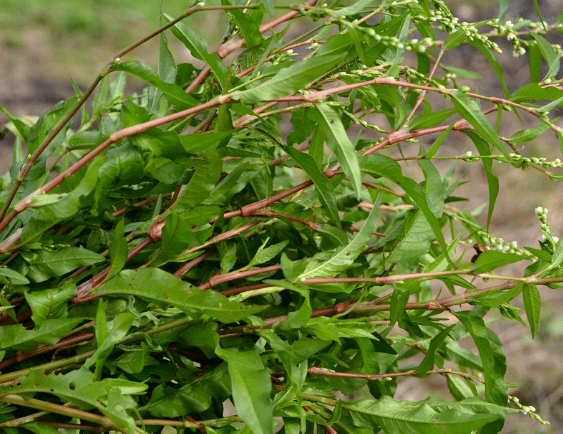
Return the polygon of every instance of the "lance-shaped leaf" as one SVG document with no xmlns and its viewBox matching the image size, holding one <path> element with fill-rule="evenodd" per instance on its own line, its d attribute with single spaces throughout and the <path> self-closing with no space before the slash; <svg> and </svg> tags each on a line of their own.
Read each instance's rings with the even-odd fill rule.
<svg viewBox="0 0 563 434">
<path fill-rule="evenodd" d="M 61 276 L 80 267 L 94 264 L 105 261 L 104 257 L 92 251 L 79 247 L 65 247 L 53 251 L 41 250 L 34 254 L 27 252 L 21 253 L 31 266 L 27 275 L 33 282 L 41 282 L 53 277 Z"/>
<path fill-rule="evenodd" d="M 206 150 L 206 149 L 219 143 L 232 135 L 233 131 L 222 131 L 218 132 L 203 134 L 191 134 L 183 135 L 178 137 L 182 145 L 186 151 L 191 153 L 195 153 Z"/>
<path fill-rule="evenodd" d="M 178 22 L 171 29 L 173 33 L 190 51 L 191 55 L 205 62 L 211 70 L 216 80 L 220 83 L 224 82 L 223 78 L 227 73 L 227 69 L 225 65 L 216 53 L 210 53 L 208 50 L 206 41 L 201 35 L 182 22 Z M 163 13 L 164 18 L 169 21 L 172 21 L 173 17 Z"/>
<path fill-rule="evenodd" d="M 25 285 L 30 283 L 28 279 L 20 273 L 5 266 L 0 266 L 0 283 L 2 284 Z"/>
<path fill-rule="evenodd" d="M 111 69 L 117 71 L 123 71 L 132 74 L 153 85 L 163 93 L 171 104 L 175 105 L 180 109 L 187 109 L 198 105 L 198 101 L 190 95 L 185 92 L 181 87 L 173 83 L 168 83 L 162 80 L 154 70 L 154 69 L 147 65 L 134 60 L 132 60 L 121 63 L 112 64 Z"/>
<path fill-rule="evenodd" d="M 489 423 L 503 418 L 504 413 L 515 412 L 513 410 L 484 401 L 480 398 L 476 397 L 453 403 L 444 403 L 432 397 L 420 402 L 405 401 L 398 403 L 388 396 L 384 396 L 377 401 L 367 399 L 348 403 L 343 403 L 343 407 L 349 410 L 356 426 L 376 430 L 382 429 L 386 434 L 406 433 L 419 434 L 465 434 L 478 429 Z"/>
<path fill-rule="evenodd" d="M 380 196 L 378 196 L 375 204 L 366 221 L 361 229 L 348 245 L 339 249 L 331 256 L 322 261 L 327 256 L 326 253 L 321 253 L 314 256 L 307 266 L 304 272 L 300 274 L 298 279 L 332 277 L 336 274 L 350 267 L 361 252 L 367 245 L 376 226 L 379 212 Z"/>
<path fill-rule="evenodd" d="M 224 296 L 216 292 L 200 290 L 170 274 L 160 269 L 146 268 L 145 269 L 129 270 L 122 271 L 111 280 L 105 283 L 91 293 L 96 294 L 111 294 L 132 295 L 144 298 L 155 302 L 167 304 L 185 310 L 195 310 L 209 315 L 224 323 L 237 321 L 265 309 L 261 306 L 246 306 L 242 304 L 230 301 Z"/>
<path fill-rule="evenodd" d="M 233 348 L 224 349 L 217 347 L 216 354 L 227 361 L 232 387 L 234 403 L 239 416 L 247 425 L 253 434 L 271 434 L 273 430 L 273 411 L 270 396 L 272 386 L 269 374 L 257 352 L 253 349 L 246 351 L 239 351 Z"/>
<path fill-rule="evenodd" d="M 440 347 L 453 328 L 457 325 L 454 324 L 446 328 L 445 328 L 435 336 L 431 340 L 428 350 L 423 360 L 420 364 L 417 369 L 416 368 L 417 373 L 421 374 L 426 372 L 434 367 L 434 362 L 436 350 Z"/>
<path fill-rule="evenodd" d="M 454 267 L 453 263 L 447 253 L 448 249 L 438 221 L 437 217 L 430 208 L 426 197 L 421 188 L 415 181 L 410 178 L 403 176 L 400 165 L 391 158 L 378 154 L 374 154 L 362 158 L 361 162 L 362 166 L 362 170 L 375 177 L 384 177 L 398 184 L 412 199 L 420 209 L 430 226 L 442 250 L 449 264 Z M 442 212 L 442 209 L 436 211 Z"/>
<path fill-rule="evenodd" d="M 359 201 L 361 191 L 361 173 L 358 160 L 353 143 L 350 140 L 337 112 L 328 105 L 321 103 L 317 103 L 317 107 L 327 127 L 327 143 L 333 152 L 337 155 L 340 165 L 350 181 Z"/>
<path fill-rule="evenodd" d="M 492 160 L 488 158 L 482 160 L 486 175 L 489 189 L 489 199 L 487 221 L 487 227 L 488 227 L 491 219 L 499 189 L 499 182 L 497 177 L 492 173 Z M 480 155 L 486 157 L 491 156 L 490 147 L 482 137 L 474 132 L 470 131 L 466 131 L 466 133 L 471 139 L 475 145 Z"/>
<path fill-rule="evenodd" d="M 136 427 L 133 418 L 127 414 L 126 410 L 136 408 L 136 403 L 129 395 L 123 394 L 119 388 L 112 385 L 112 379 L 97 381 L 92 373 L 86 369 L 80 368 L 63 375 L 52 373 L 44 376 L 44 370 L 34 369 L 30 370 L 27 376 L 20 377 L 15 385 L 8 387 L 0 387 L 0 396 L 11 394 L 27 394 L 44 393 L 57 396 L 64 402 L 72 402 L 78 409 L 85 409 L 96 408 L 119 426 L 134 432 Z M 144 386 L 140 383 L 136 383 L 140 388 Z M 109 406 L 110 395 L 113 402 Z"/>
<path fill-rule="evenodd" d="M 525 309 L 528 320 L 533 338 L 535 338 L 536 333 L 538 328 L 540 315 L 541 299 L 540 294 L 535 284 L 524 284 L 522 290 Z"/>
<path fill-rule="evenodd" d="M 209 150 L 207 157 L 198 167 L 187 185 L 182 190 L 177 200 L 171 208 L 176 213 L 180 213 L 189 210 L 197 205 L 207 198 L 219 180 L 221 173 L 221 162 L 215 150 Z"/>
<path fill-rule="evenodd" d="M 477 347 L 482 362 L 485 379 L 485 392 L 487 401 L 503 406 L 506 406 L 508 395 L 507 386 L 503 379 L 506 372 L 506 360 L 502 344 L 496 334 L 486 327 L 482 318 L 473 311 L 453 312 L 453 314 L 460 320 L 472 337 Z"/>
<path fill-rule="evenodd" d="M 482 112 L 480 108 L 474 100 L 470 98 L 464 93 L 458 90 L 453 90 L 451 93 L 452 99 L 460 115 L 465 119 L 476 129 L 479 134 L 500 151 L 508 158 L 508 153 L 504 144 L 499 138 L 493 127 L 487 118 Z"/>
<path fill-rule="evenodd" d="M 179 389 L 174 389 L 169 387 L 157 386 L 152 393 L 151 398 L 147 405 L 141 409 L 141 413 L 147 413 L 155 417 L 167 418 L 176 417 L 182 417 L 187 414 L 194 413 L 199 413 L 206 410 L 212 405 L 213 399 L 223 401 L 230 397 L 231 393 L 231 380 L 229 376 L 226 363 L 222 364 L 210 372 L 204 374 L 195 378 Z"/>
<path fill-rule="evenodd" d="M 28 330 L 19 324 L 11 325 L 7 325 L 0 327 L 0 349 L 12 349 L 22 351 L 30 351 L 37 347 L 39 344 L 54 345 L 62 338 L 66 336 L 75 326 L 82 322 L 82 318 L 61 318 L 59 319 L 48 319 L 43 321 L 36 329 Z"/>
<path fill-rule="evenodd" d="M 26 292 L 25 297 L 33 312 L 32 317 L 35 324 L 40 325 L 44 320 L 49 319 L 62 318 L 67 316 L 68 308 L 67 302 L 76 296 L 76 285 L 69 281 L 65 281 L 60 287 L 47 289 L 39 291 Z"/>
<path fill-rule="evenodd" d="M 523 130 L 516 132 L 510 139 L 510 143 L 513 145 L 517 145 L 525 143 L 533 140 L 540 136 L 544 133 L 550 128 L 550 124 L 541 124 L 541 125 Z M 551 120 L 554 124 L 557 120 L 557 119 Z"/>
<path fill-rule="evenodd" d="M 302 88 L 307 84 L 325 73 L 337 65 L 344 57 L 346 53 L 336 55 L 317 56 L 301 61 L 294 63 L 278 72 L 274 77 L 262 84 L 254 88 L 234 93 L 232 98 L 246 104 L 250 104 L 274 99 L 289 95 L 294 92 Z"/>
<path fill-rule="evenodd" d="M 441 123 L 451 116 L 456 113 L 456 109 L 446 109 L 421 115 L 413 119 L 408 125 L 409 131 L 413 131 L 432 127 Z"/>
<path fill-rule="evenodd" d="M 313 158 L 309 155 L 301 152 L 290 146 L 285 148 L 285 150 L 300 166 L 304 170 L 314 183 L 318 197 L 331 222 L 340 228 L 341 226 L 340 216 L 338 214 L 338 209 L 335 192 L 331 183 L 318 167 Z"/>
<path fill-rule="evenodd" d="M 32 153 L 39 147 L 41 143 L 55 127 L 74 107 L 80 98 L 77 96 L 73 96 L 67 100 L 59 103 L 37 120 L 37 122 L 30 128 L 28 138 L 29 152 Z M 58 145 L 64 136 L 64 128 L 58 135 L 56 140 L 49 145 L 49 148 L 53 149 L 56 143 Z"/>
</svg>

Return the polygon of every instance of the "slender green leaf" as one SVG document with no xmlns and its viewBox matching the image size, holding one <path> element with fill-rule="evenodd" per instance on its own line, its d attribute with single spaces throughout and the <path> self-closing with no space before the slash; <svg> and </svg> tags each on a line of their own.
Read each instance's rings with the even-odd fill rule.
<svg viewBox="0 0 563 434">
<path fill-rule="evenodd" d="M 28 261 L 30 268 L 27 275 L 33 282 L 41 282 L 53 277 L 57 277 L 65 274 L 77 268 L 94 264 L 105 261 L 105 258 L 98 254 L 89 250 L 79 247 L 64 247 L 59 249 L 51 251 L 45 250 L 38 251 L 37 253 L 26 252 L 22 252 L 22 256 Z"/>
<path fill-rule="evenodd" d="M 259 86 L 246 90 L 233 93 L 232 98 L 245 104 L 249 104 L 276 99 L 290 94 L 302 88 L 311 81 L 317 78 L 337 65 L 343 59 L 344 55 L 328 55 L 326 56 L 317 56 L 293 64 L 281 70 L 272 78 Z"/>
<path fill-rule="evenodd" d="M 386 434 L 406 433 L 419 434 L 465 434 L 478 429 L 491 422 L 502 418 L 504 413 L 511 411 L 507 408 L 486 402 L 477 397 L 454 403 L 443 403 L 432 397 L 420 402 L 405 401 L 398 403 L 388 396 L 383 396 L 377 401 L 367 399 L 348 403 L 343 403 L 343 407 L 349 410 L 356 426 L 376 430 L 382 429 Z"/>
<path fill-rule="evenodd" d="M 317 103 L 316 106 L 321 114 L 328 131 L 327 143 L 331 149 L 337 156 L 342 169 L 349 179 L 358 199 L 360 198 L 361 190 L 361 173 L 357 157 L 354 146 L 350 140 L 337 112 L 329 106 L 323 103 Z"/>
<path fill-rule="evenodd" d="M 121 219 L 115 227 L 113 240 L 109 248 L 109 252 L 111 268 L 106 280 L 110 279 L 120 271 L 122 270 L 127 260 L 127 242 L 124 237 L 124 230 L 125 220 Z"/>
<path fill-rule="evenodd" d="M 449 134 L 452 130 L 455 124 L 455 122 L 453 122 L 449 127 L 440 134 L 429 150 L 425 155 L 425 158 L 429 158 L 429 159 L 435 156 L 436 152 L 437 152 L 444 141 L 449 135 Z"/>
<path fill-rule="evenodd" d="M 507 385 L 504 381 L 504 376 L 506 372 L 506 360 L 502 344 L 494 332 L 487 328 L 482 318 L 477 315 L 474 311 L 465 311 L 461 312 L 452 312 L 461 322 L 465 327 L 472 337 L 477 347 L 482 362 L 485 379 L 485 392 L 487 401 L 502 406 L 506 406 L 508 397 Z"/>
<path fill-rule="evenodd" d="M 430 370 L 433 369 L 436 351 L 442 344 L 456 325 L 455 324 L 443 329 L 431 339 L 430 345 L 423 360 L 416 369 L 417 373 L 421 374 L 425 373 Z"/>
<path fill-rule="evenodd" d="M 212 147 L 220 142 L 225 139 L 231 137 L 233 131 L 223 131 L 221 132 L 217 132 L 205 134 L 191 134 L 178 136 L 182 145 L 187 152 L 193 153 L 197 153 L 205 150 L 208 148 Z"/>
<path fill-rule="evenodd" d="M 523 130 L 517 132 L 511 136 L 510 141 L 511 144 L 516 145 L 526 143 L 535 139 L 540 136 L 551 127 L 547 124 L 541 124 L 541 125 Z"/>
<path fill-rule="evenodd" d="M 408 125 L 409 131 L 412 131 L 429 128 L 437 125 L 441 123 L 451 116 L 456 113 L 456 109 L 446 109 L 421 115 L 414 118 Z"/>
<path fill-rule="evenodd" d="M 360 0 L 350 6 L 341 8 L 335 11 L 335 16 L 345 16 L 354 15 L 361 12 L 365 8 L 369 6 L 373 3 L 373 0 Z"/>
<path fill-rule="evenodd" d="M 465 41 L 467 38 L 466 32 L 463 30 L 458 30 L 447 37 L 443 44 L 442 50 L 444 51 L 453 49 L 455 48 Z"/>
<path fill-rule="evenodd" d="M 231 379 L 234 403 L 239 416 L 247 425 L 253 434 L 271 434 L 273 430 L 273 411 L 270 396 L 272 385 L 268 371 L 264 366 L 260 357 L 255 350 L 239 351 L 233 348 L 224 349 L 217 346 L 216 354 L 228 362 L 228 368 Z"/>
<path fill-rule="evenodd" d="M 497 177 L 492 172 L 492 161 L 486 157 L 483 161 L 489 189 L 489 199 L 487 221 L 487 227 L 488 227 L 493 213 L 499 189 L 499 182 Z M 481 156 L 491 156 L 490 148 L 486 142 L 482 138 L 482 137 L 475 133 L 467 130 L 466 133 L 472 140 Z"/>
<path fill-rule="evenodd" d="M 146 268 L 134 270 L 123 270 L 111 280 L 103 284 L 91 293 L 96 294 L 111 294 L 132 295 L 144 298 L 158 303 L 162 303 L 189 311 L 190 310 L 205 313 L 218 320 L 226 323 L 236 321 L 263 310 L 263 306 L 246 306 L 239 303 L 231 302 L 224 296 L 214 291 L 202 291 L 166 272 L 160 269 Z"/>
<path fill-rule="evenodd" d="M 37 122 L 29 129 L 28 139 L 29 153 L 33 153 L 40 145 L 47 136 L 69 112 L 70 113 L 80 98 L 77 95 L 57 104 L 50 110 L 37 120 Z M 49 145 L 48 149 L 53 149 L 60 144 L 69 125 L 67 124 L 66 128 L 61 131 L 57 136 L 57 138 Z M 48 155 L 51 152 L 45 151 Z"/>
<path fill-rule="evenodd" d="M 67 335 L 75 326 L 82 322 L 82 318 L 58 318 L 54 319 L 44 319 L 36 329 L 28 330 L 20 324 L 10 325 L 5 325 L 0 328 L 0 349 L 11 349 L 19 351 L 30 351 L 36 348 L 39 344 L 54 345 L 61 339 Z"/>
<path fill-rule="evenodd" d="M 30 292 L 32 291 L 25 292 L 25 298 L 32 310 L 32 319 L 36 325 L 40 325 L 44 320 L 67 317 L 68 307 L 67 303 L 77 295 L 76 290 L 76 285 L 66 280 L 60 287 Z"/>
<path fill-rule="evenodd" d="M 260 32 L 259 25 L 254 21 L 250 15 L 244 13 L 240 10 L 236 9 L 232 9 L 230 12 L 240 31 L 247 47 L 251 48 L 261 44 L 262 42 L 262 37 Z"/>
<path fill-rule="evenodd" d="M 508 253 L 492 250 L 487 250 L 478 256 L 478 257 L 474 264 L 476 268 L 474 272 L 477 273 L 487 273 L 497 268 L 513 263 L 521 261 L 524 259 L 521 255 L 519 255 L 512 253 Z"/>
<path fill-rule="evenodd" d="M 45 375 L 42 369 L 31 369 L 27 376 L 20 377 L 16 385 L 9 387 L 0 387 L 0 396 L 11 394 L 27 394 L 44 393 L 60 397 L 65 402 L 71 402 L 80 409 L 88 409 L 95 408 L 120 427 L 129 432 L 134 432 L 136 428 L 134 420 L 127 412 L 136 407 L 135 401 L 130 396 L 121 393 L 119 387 L 112 386 L 111 381 L 97 381 L 92 373 L 86 369 L 80 368 L 63 375 L 56 373 Z"/>
<path fill-rule="evenodd" d="M 153 85 L 163 93 L 171 104 L 175 105 L 180 109 L 184 110 L 198 105 L 198 101 L 190 95 L 185 92 L 181 87 L 172 82 L 164 82 L 159 76 L 151 67 L 135 60 L 130 60 L 120 63 L 116 63 L 111 66 L 111 69 L 117 71 L 123 71 L 136 76 Z"/>
<path fill-rule="evenodd" d="M 410 272 L 415 268 L 419 261 L 428 251 L 431 244 L 436 238 L 429 223 L 424 215 L 421 211 L 416 211 L 410 214 L 411 217 L 406 227 L 404 236 L 394 248 L 387 260 L 390 263 L 399 265 L 398 272 Z"/>
<path fill-rule="evenodd" d="M 159 418 L 182 417 L 187 414 L 205 412 L 212 404 L 214 399 L 220 400 L 221 402 L 229 398 L 231 394 L 231 380 L 229 376 L 226 363 L 222 364 L 210 372 L 205 373 L 199 377 L 194 377 L 182 387 L 177 389 L 160 385 L 155 388 L 150 400 L 140 411 Z"/>
<path fill-rule="evenodd" d="M 221 162 L 215 150 L 207 152 L 207 158 L 198 166 L 194 174 L 187 185 L 182 189 L 178 198 L 171 208 L 177 213 L 181 213 L 191 209 L 206 199 L 214 188 L 220 177 L 221 173 Z"/>
<path fill-rule="evenodd" d="M 208 65 L 216 79 L 221 84 L 223 84 L 223 79 L 227 73 L 227 68 L 216 53 L 209 53 L 206 42 L 200 34 L 195 31 L 183 22 L 178 22 L 171 29 L 173 33 L 190 51 L 191 55 L 203 61 Z M 173 17 L 163 13 L 163 17 L 168 21 L 172 21 Z"/>
<path fill-rule="evenodd" d="M 371 237 L 376 225 L 379 212 L 380 197 L 379 196 L 371 212 L 360 231 L 348 245 L 339 249 L 329 257 L 323 253 L 314 256 L 300 275 L 298 279 L 303 279 L 317 277 L 331 277 L 340 272 L 349 268 L 362 251 L 367 245 Z"/>
<path fill-rule="evenodd" d="M 341 226 L 340 216 L 338 214 L 338 210 L 335 193 L 332 184 L 320 170 L 314 160 L 310 155 L 301 152 L 289 146 L 284 149 L 300 166 L 304 170 L 314 183 L 318 197 L 331 222 L 340 228 Z"/>
<path fill-rule="evenodd" d="M 447 254 L 446 258 L 451 265 L 454 266 L 448 254 L 447 256 L 448 247 L 445 242 L 440 225 L 435 215 L 430 208 L 427 202 L 426 198 L 419 185 L 413 180 L 402 175 L 400 166 L 391 158 L 377 154 L 363 157 L 361 162 L 362 170 L 377 178 L 382 176 L 391 180 L 399 185 L 412 199 L 420 209 L 430 226 L 434 235 L 438 241 L 443 253 Z"/>
<path fill-rule="evenodd" d="M 540 315 L 541 299 L 540 294 L 535 284 L 524 284 L 522 291 L 525 309 L 528 320 L 533 338 L 535 338 L 539 323 Z"/>
<path fill-rule="evenodd" d="M 458 111 L 463 118 L 470 122 L 480 135 L 499 150 L 506 156 L 508 157 L 508 153 L 504 144 L 499 138 L 494 129 L 475 101 L 470 98 L 464 93 L 457 90 L 453 90 L 451 96 Z"/>
<path fill-rule="evenodd" d="M 2 284 L 25 285 L 31 282 L 23 275 L 15 270 L 8 268 L 5 266 L 0 266 L 0 283 Z"/>
</svg>

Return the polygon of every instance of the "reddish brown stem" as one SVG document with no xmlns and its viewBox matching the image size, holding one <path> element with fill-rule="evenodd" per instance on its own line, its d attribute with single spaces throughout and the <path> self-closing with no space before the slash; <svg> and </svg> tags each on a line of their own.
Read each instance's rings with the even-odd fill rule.
<svg viewBox="0 0 563 434">
<path fill-rule="evenodd" d="M 0 223 L 0 233 L 6 228 L 16 215 L 28 208 L 34 196 L 44 193 L 47 193 L 60 184 L 66 179 L 75 173 L 89 162 L 106 150 L 109 146 L 124 138 L 137 134 L 152 128 L 180 119 L 221 104 L 225 104 L 230 101 L 230 97 L 226 96 L 220 100 L 214 100 L 186 110 L 140 124 L 125 128 L 112 134 L 109 139 L 87 154 L 67 170 L 49 182 L 20 201 L 14 208 L 8 217 Z"/>
<path fill-rule="evenodd" d="M 16 356 L 2 361 L 0 364 L 0 371 L 2 371 L 13 364 L 20 363 L 26 360 L 42 354 L 68 347 L 92 340 L 95 335 L 91 332 L 81 334 L 62 339 L 57 344 L 50 346 L 44 346 L 40 347 L 35 350 L 25 353 L 20 353 Z"/>
<path fill-rule="evenodd" d="M 221 292 L 221 295 L 222 294 L 228 297 L 234 295 L 245 292 L 257 289 L 259 289 L 272 286 L 271 284 L 263 283 L 259 283 L 261 284 L 257 284 L 240 287 L 232 288 Z"/>
<path fill-rule="evenodd" d="M 328 434 L 338 434 L 337 431 L 330 427 L 325 425 L 319 424 L 318 425 Z M 311 408 L 305 405 L 303 405 L 302 408 L 307 411 L 313 411 Z"/>
<path fill-rule="evenodd" d="M 159 196 L 156 196 L 149 198 L 139 202 L 133 204 L 133 207 L 141 207 L 149 203 L 154 202 L 158 200 Z M 123 208 L 119 210 L 112 213 L 112 216 L 117 217 L 118 217 L 124 214 L 127 210 L 127 208 Z M 165 193 L 161 195 L 163 198 L 168 197 L 172 195 L 172 193 Z"/>
<path fill-rule="evenodd" d="M 407 303 L 404 310 L 416 310 L 420 309 L 427 310 L 443 310 L 455 305 L 466 303 L 471 299 L 486 292 L 511 289 L 517 282 L 507 282 L 506 284 L 495 287 L 482 289 L 436 300 L 431 300 L 427 302 L 413 303 Z M 389 304 L 380 304 L 379 300 L 372 301 L 354 304 L 353 302 L 345 303 L 341 303 L 331 307 L 316 310 L 312 312 L 311 318 L 323 316 L 332 316 L 341 314 L 350 310 L 350 313 L 357 313 L 380 312 L 389 311 L 391 307 Z M 284 324 L 287 320 L 287 316 L 285 315 L 264 320 L 265 325 L 269 326 L 278 323 Z M 245 329 L 252 329 L 252 326 L 245 326 Z"/>
<path fill-rule="evenodd" d="M 111 267 L 108 267 L 89 280 L 83 283 L 77 287 L 77 297 L 73 299 L 71 303 L 74 305 L 84 301 L 83 299 L 92 291 L 98 287 L 103 283 L 110 271 Z M 148 237 L 143 240 L 136 246 L 129 251 L 127 257 L 127 262 L 134 257 L 152 243 L 155 241 Z"/>
<path fill-rule="evenodd" d="M 188 262 L 174 273 L 175 277 L 180 277 L 196 265 L 202 262 L 210 256 L 216 252 L 216 250 L 211 250 L 207 252 Z"/>
<path fill-rule="evenodd" d="M 237 49 L 243 46 L 245 43 L 244 39 L 228 40 L 226 43 L 220 46 L 216 53 L 221 59 L 223 59 Z M 299 11 L 292 11 L 264 25 L 260 26 L 259 30 L 261 34 L 266 32 L 281 24 L 290 20 L 299 14 Z M 206 66 L 186 90 L 187 93 L 191 93 L 200 85 L 210 72 L 209 66 Z M 316 4 L 318 0 L 310 0 L 304 4 L 307 5 L 312 6 Z"/>
<path fill-rule="evenodd" d="M 218 275 L 214 276 L 205 283 L 199 286 L 199 289 L 208 289 L 222 283 L 264 273 L 268 273 L 273 271 L 277 271 L 281 269 L 281 265 L 277 264 L 278 265 L 274 265 L 251 270 L 230 272 L 224 275 Z"/>
<path fill-rule="evenodd" d="M 51 427 L 61 429 L 78 430 L 88 432 L 104 432 L 106 429 L 103 427 L 98 425 L 96 426 L 92 425 L 80 424 L 61 422 L 55 422 L 51 421 L 37 420 L 36 422 L 39 424 L 51 426 Z"/>
<path fill-rule="evenodd" d="M 416 370 L 412 370 L 400 372 L 377 374 L 362 374 L 338 372 L 318 367 L 313 367 L 308 369 L 307 373 L 314 375 L 319 375 L 336 377 L 347 378 L 357 378 L 366 379 L 370 381 L 378 381 L 385 378 L 389 378 L 407 376 L 413 376 L 417 374 Z M 452 374 L 452 371 L 447 369 L 437 369 L 430 372 L 434 374 Z M 472 374 L 465 374 L 468 378 Z M 458 375 L 463 373 L 455 373 Z"/>
</svg>

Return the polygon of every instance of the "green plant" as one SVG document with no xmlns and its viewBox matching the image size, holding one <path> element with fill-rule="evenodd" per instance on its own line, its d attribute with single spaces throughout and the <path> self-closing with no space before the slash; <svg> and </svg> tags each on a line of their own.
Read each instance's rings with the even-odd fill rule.
<svg viewBox="0 0 563 434">
<path fill-rule="evenodd" d="M 2 177 L 0 200 L 0 282 L 2 286 L 0 325 L 0 427 L 10 434 L 25 428 L 37 433 L 100 431 L 153 432 L 169 427 L 212 433 L 271 433 L 277 420 L 285 433 L 312 432 L 316 426 L 328 433 L 500 433 L 506 413 L 525 413 L 545 424 L 534 410 L 510 396 L 505 380 L 506 362 L 501 342 L 483 319 L 492 310 L 525 324 L 511 301 L 522 294 L 529 327 L 535 336 L 540 314 L 540 287 L 561 287 L 563 246 L 550 230 L 546 209 L 536 209 L 544 237 L 539 247 L 521 249 L 490 234 L 487 229 L 499 191 L 494 164 L 537 170 L 558 181 L 561 161 L 522 155 L 521 146 L 551 130 L 563 145 L 563 131 L 549 115 L 563 100 L 558 74 L 561 48 L 541 36 L 562 29 L 563 17 L 553 24 L 495 19 L 473 24 L 457 21 L 442 1 L 359 1 L 351 5 L 306 3 L 283 7 L 264 0 L 256 4 L 195 5 L 157 31 L 116 55 L 88 90 L 54 107 L 32 125 L 3 109 L 17 138 L 12 169 Z M 482 95 L 457 81 L 477 74 L 443 63 L 443 54 L 463 44 L 477 48 L 494 67 L 505 94 L 501 97 Z M 455 164 L 482 163 L 490 192 L 486 224 L 480 224 L 475 213 L 457 209 Z M 401 377 L 423 377 L 443 375 L 454 400 L 394 401 L 393 396 Z M 515 55 L 529 54 L 530 82 L 509 93 L 495 56 L 498 40 L 508 40 Z M 222 47 L 210 53 L 203 37 L 180 20 L 211 10 L 222 10 L 231 19 Z M 157 71 L 124 55 L 154 36 L 161 38 Z M 207 67 L 200 69 L 190 64 L 175 64 L 163 32 L 168 29 Z M 537 125 L 504 138 L 499 132 L 504 118 L 525 113 L 537 119 Z M 438 133 L 435 143 L 412 156 L 403 156 L 400 144 Z M 455 135 L 469 138 L 477 151 L 454 156 L 446 152 Z M 301 16 L 313 23 L 289 42 L 286 24 Z M 140 94 L 124 93 L 127 73 L 151 84 Z M 526 267 L 522 277 L 494 274 L 495 269 L 515 262 Z M 402 163 L 411 160 L 421 169 L 422 182 L 403 172 Z M 285 16 L 261 25 L 276 8 L 287 9 Z M 458 344 L 465 336 L 474 340 L 475 352 Z M 224 416 L 226 400 L 234 402 L 235 416 Z M 436 162 L 450 159 L 453 165 L 440 174 Z M 69 122 L 80 110 L 81 124 L 73 130 Z M 90 112 L 82 105 L 97 87 Z M 340 400 L 360 390 L 366 399 Z M 495 113 L 496 127 L 486 116 Z M 541 59 L 548 65 L 542 77 Z M 223 59 L 236 52 L 230 64 Z"/>
</svg>

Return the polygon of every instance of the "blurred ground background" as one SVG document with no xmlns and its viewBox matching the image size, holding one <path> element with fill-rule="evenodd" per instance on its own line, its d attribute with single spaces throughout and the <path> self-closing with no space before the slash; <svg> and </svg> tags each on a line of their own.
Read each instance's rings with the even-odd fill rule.
<svg viewBox="0 0 563 434">
<path fill-rule="evenodd" d="M 73 95 L 70 77 L 81 87 L 87 87 L 113 54 L 159 26 L 160 9 L 175 17 L 183 12 L 191 3 L 179 0 L 152 0 L 141 2 L 134 0 L 0 0 L 0 105 L 17 115 L 35 116 L 42 114 L 57 102 Z M 527 405 L 534 405 L 543 418 L 551 422 L 551 427 L 543 427 L 521 415 L 508 418 L 504 434 L 563 433 L 563 296 L 558 291 L 540 287 L 543 305 L 539 331 L 535 341 L 531 339 L 530 333 L 517 323 L 504 319 L 494 326 L 504 345 L 509 366 L 507 382 L 519 385 L 510 392 Z M 509 242 L 515 240 L 519 246 L 537 247 L 537 241 L 541 234 L 533 210 L 538 206 L 549 208 L 551 228 L 556 236 L 563 239 L 563 192 L 561 183 L 552 182 L 539 172 L 530 170 L 525 173 L 511 167 L 495 164 L 494 170 L 500 180 L 500 192 L 491 226 L 491 232 Z M 481 72 L 486 78 L 479 82 L 479 92 L 487 95 L 502 96 L 498 81 L 485 59 L 476 52 L 468 51 L 447 57 L 446 63 Z M 458 195 L 471 198 L 464 208 L 473 209 L 487 201 L 487 188 L 476 189 L 475 185 L 487 186 L 480 163 L 459 165 L 459 174 L 474 182 L 458 190 Z M 437 375 L 422 379 L 411 379 L 400 383 L 397 399 L 422 399 L 430 393 L 444 398 L 444 382 Z M 497 1 L 446 1 L 460 20 L 475 21 L 498 16 Z M 528 80 L 527 59 L 514 59 L 510 47 L 506 45 L 505 54 L 496 57 L 503 69 L 509 90 L 513 91 Z M 216 47 L 224 30 L 218 12 L 198 15 L 185 21 L 208 38 L 210 47 Z M 521 152 L 530 157 L 561 158 L 561 147 L 553 136 L 547 133 Z M 532 0 L 521 0 L 510 3 L 506 19 L 514 21 L 517 16 L 537 21 Z M 154 40 L 133 52 L 129 56 L 155 66 L 158 47 Z M 538 0 L 545 21 L 552 23 L 563 8 L 563 0 Z M 8 134 L 0 144 L 0 170 L 3 174 L 11 166 L 11 145 L 13 138 Z M 451 137 L 451 155 L 459 155 L 473 148 L 470 143 L 462 142 L 459 134 Z M 503 124 L 503 135 L 510 137 L 516 130 L 524 128 L 514 119 Z M 177 61 L 186 61 L 188 54 L 169 37 Z M 403 146 L 403 152 L 416 154 L 418 146 Z M 521 276 L 523 269 L 510 269 L 509 273 Z M 7 119 L 0 114 L 0 125 Z"/>
</svg>

